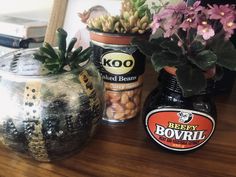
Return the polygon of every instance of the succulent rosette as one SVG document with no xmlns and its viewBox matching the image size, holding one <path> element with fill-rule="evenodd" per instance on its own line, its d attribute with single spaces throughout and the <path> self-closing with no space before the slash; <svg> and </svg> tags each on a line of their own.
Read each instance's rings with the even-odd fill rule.
<svg viewBox="0 0 236 177">
<path fill-rule="evenodd" d="M 95 30 L 103 32 L 118 33 L 130 33 L 134 34 L 135 33 L 142 34 L 150 30 L 151 16 L 152 18 L 151 13 L 149 8 L 147 4 L 146 5 L 146 0 L 122 0 L 121 5 L 120 15 L 115 16 L 109 15 L 103 15 L 88 21 L 88 28 L 92 30 Z"/>
</svg>

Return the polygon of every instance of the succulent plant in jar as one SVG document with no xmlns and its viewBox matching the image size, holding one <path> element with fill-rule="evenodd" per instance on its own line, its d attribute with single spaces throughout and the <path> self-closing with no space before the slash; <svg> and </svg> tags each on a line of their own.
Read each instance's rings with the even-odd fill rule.
<svg viewBox="0 0 236 177">
<path fill-rule="evenodd" d="M 0 66 L 0 92 L 3 97 L 0 101 L 1 108 L 0 113 L 0 137 L 3 144 L 12 150 L 31 157 L 36 160 L 47 162 L 63 158 L 71 155 L 82 149 L 92 136 L 102 116 L 104 104 L 103 103 L 103 82 L 94 64 L 90 61 L 91 49 L 89 48 L 82 50 L 82 46 L 76 49 L 72 48 L 77 40 L 73 37 L 68 46 L 66 44 L 67 32 L 61 28 L 57 29 L 58 47 L 53 48 L 50 44 L 45 42 L 43 46 L 38 49 L 28 49 L 10 53 L 1 57 Z"/>
</svg>

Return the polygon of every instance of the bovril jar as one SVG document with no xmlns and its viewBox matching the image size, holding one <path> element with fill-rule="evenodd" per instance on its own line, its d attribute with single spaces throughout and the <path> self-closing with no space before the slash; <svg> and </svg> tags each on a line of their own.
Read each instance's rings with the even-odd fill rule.
<svg viewBox="0 0 236 177">
<path fill-rule="evenodd" d="M 146 132 L 150 138 L 164 149 L 176 152 L 186 152 L 190 151 L 195 150 L 205 144 L 209 140 L 213 133 L 215 129 L 216 109 L 214 102 L 212 100 L 211 92 L 213 84 L 213 81 L 208 81 L 208 85 L 207 89 L 203 92 L 201 94 L 189 97 L 183 97 L 181 90 L 178 84 L 175 76 L 164 70 L 160 72 L 159 79 L 159 86 L 152 91 L 148 96 L 145 101 L 143 109 L 143 118 Z"/>
<path fill-rule="evenodd" d="M 123 34 L 105 33 L 100 32 L 90 31 L 91 46 L 93 50 L 93 60 L 95 64 L 99 70 L 104 82 L 105 88 L 105 93 L 106 107 L 103 119 L 110 122 L 123 122 L 139 115 L 141 104 L 141 99 L 143 80 L 143 75 L 145 67 L 145 57 L 136 47 L 131 45 L 130 43 L 134 36 L 130 35 Z"/>
</svg>

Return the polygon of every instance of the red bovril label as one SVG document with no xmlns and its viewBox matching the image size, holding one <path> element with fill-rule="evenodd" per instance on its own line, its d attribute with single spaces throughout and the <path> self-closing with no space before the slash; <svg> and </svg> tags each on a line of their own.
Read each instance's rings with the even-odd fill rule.
<svg viewBox="0 0 236 177">
<path fill-rule="evenodd" d="M 214 119 L 210 116 L 206 114 L 199 112 L 190 110 L 182 109 L 158 109 L 150 112 L 146 117 L 145 124 L 147 130 L 149 134 L 157 143 L 166 148 L 171 150 L 178 151 L 187 151 L 195 149 L 199 147 L 205 143 L 211 136 L 213 132 L 215 127 L 215 123 Z"/>
</svg>

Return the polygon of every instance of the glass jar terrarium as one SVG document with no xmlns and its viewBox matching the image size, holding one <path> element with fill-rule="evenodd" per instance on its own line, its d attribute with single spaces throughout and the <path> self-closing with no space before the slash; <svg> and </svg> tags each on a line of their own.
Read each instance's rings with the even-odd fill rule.
<svg viewBox="0 0 236 177">
<path fill-rule="evenodd" d="M 29 49 L 10 53 L 1 57 L 0 66 L 0 92 L 1 96 L 0 103 L 1 107 L 0 112 L 0 134 L 1 140 L 4 145 L 17 152 L 30 156 L 39 161 L 50 161 L 68 156 L 80 150 L 91 137 L 103 114 L 103 83 L 99 74 L 92 62 L 88 61 L 81 67 L 74 71 L 67 72 L 60 74 L 48 74 L 39 61 L 33 59 L 33 54 L 37 49 Z"/>
</svg>

